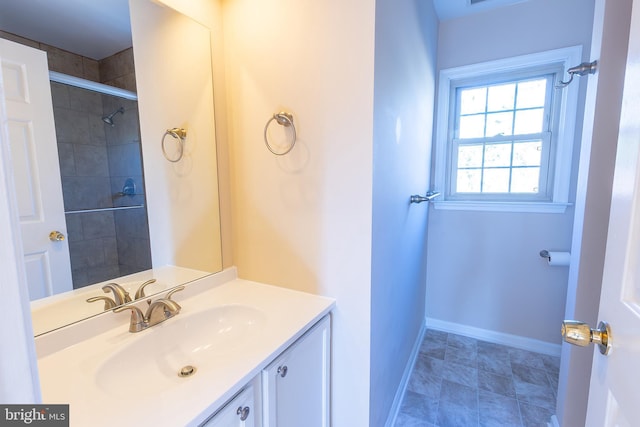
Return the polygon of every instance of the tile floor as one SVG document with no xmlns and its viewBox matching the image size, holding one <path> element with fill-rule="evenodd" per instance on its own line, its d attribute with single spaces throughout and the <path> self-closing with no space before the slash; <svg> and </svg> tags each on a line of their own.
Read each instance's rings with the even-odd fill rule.
<svg viewBox="0 0 640 427">
<path fill-rule="evenodd" d="M 545 427 L 555 411 L 558 376 L 560 362 L 559 358 L 434 330 L 427 330 L 394 427 L 415 427 L 419 426 L 434 427 L 526 427 L 535 426 Z"/>
</svg>

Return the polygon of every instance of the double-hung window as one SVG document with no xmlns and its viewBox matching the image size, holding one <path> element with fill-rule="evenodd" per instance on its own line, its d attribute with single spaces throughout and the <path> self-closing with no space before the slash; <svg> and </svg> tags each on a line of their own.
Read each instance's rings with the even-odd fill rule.
<svg viewBox="0 0 640 427">
<path fill-rule="evenodd" d="M 556 87 L 572 60 L 580 60 L 579 47 L 555 51 L 447 70 L 443 70 L 440 79 L 438 119 L 436 133 L 436 189 L 444 194 L 444 200 L 436 204 L 436 208 L 535 211 L 551 212 L 564 210 L 567 204 L 575 121 L 577 86 L 560 89 Z"/>
</svg>

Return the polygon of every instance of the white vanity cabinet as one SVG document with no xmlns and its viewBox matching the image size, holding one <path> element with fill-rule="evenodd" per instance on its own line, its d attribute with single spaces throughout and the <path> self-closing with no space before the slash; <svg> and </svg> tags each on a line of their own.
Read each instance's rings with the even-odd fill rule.
<svg viewBox="0 0 640 427">
<path fill-rule="evenodd" d="M 221 409 L 214 415 L 198 427 L 262 427 L 261 418 L 262 418 L 261 409 L 260 381 L 259 377 L 250 383 L 239 393 Z"/>
<path fill-rule="evenodd" d="M 327 315 L 308 331 L 262 371 L 263 409 L 263 427 L 326 427 L 330 425 L 329 394 L 330 362 L 330 319 Z"/>
</svg>

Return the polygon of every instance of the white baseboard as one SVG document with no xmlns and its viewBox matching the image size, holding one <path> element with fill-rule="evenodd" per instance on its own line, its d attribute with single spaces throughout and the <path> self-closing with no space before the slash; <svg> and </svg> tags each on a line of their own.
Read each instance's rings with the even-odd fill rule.
<svg viewBox="0 0 640 427">
<path fill-rule="evenodd" d="M 470 337 L 485 341 L 509 346 L 539 353 L 555 356 L 560 356 L 561 352 L 561 345 L 515 335 L 478 328 L 427 317 L 426 322 L 427 328 L 453 333 Z"/>
<path fill-rule="evenodd" d="M 419 353 L 419 350 L 425 334 L 427 327 L 425 318 L 415 342 L 409 359 L 404 371 L 401 381 L 396 391 L 396 393 L 385 424 L 385 427 L 393 427 L 395 423 L 409 380 Z"/>
<path fill-rule="evenodd" d="M 550 420 L 547 424 L 548 427 L 560 427 L 559 424 L 558 420 L 556 415 L 553 415 Z"/>
</svg>

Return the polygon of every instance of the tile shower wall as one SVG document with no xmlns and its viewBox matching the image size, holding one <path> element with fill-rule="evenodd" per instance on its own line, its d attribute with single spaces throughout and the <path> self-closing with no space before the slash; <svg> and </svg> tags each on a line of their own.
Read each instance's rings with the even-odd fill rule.
<svg viewBox="0 0 640 427">
<path fill-rule="evenodd" d="M 52 82 L 52 94 L 61 171 L 65 211 L 71 211 L 145 205 L 137 102 L 122 99 Z M 72 213 L 67 213 L 66 218 L 74 289 L 152 267 L 146 207 L 125 210 Z M 0 31 L 0 37 L 35 48 L 46 51 L 50 70 L 136 92 L 133 52 L 131 48 L 99 60 L 84 57 L 43 43 Z M 129 177 L 135 182 L 135 195 L 121 195 L 125 182 Z M 115 126 L 106 125 L 100 118 L 124 107 L 124 114 L 118 113 L 114 118 Z"/>
<path fill-rule="evenodd" d="M 52 92 L 60 161 L 65 208 L 67 212 L 116 207 L 144 206 L 144 192 L 138 123 L 137 103 L 52 82 Z M 150 250 L 146 208 L 134 208 L 120 211 L 109 211 L 66 213 L 74 288 L 151 268 Z M 120 108 L 124 107 L 124 113 L 114 116 L 114 126 L 109 126 L 100 118 Z M 122 195 L 126 179 L 134 180 L 135 195 Z"/>
</svg>

